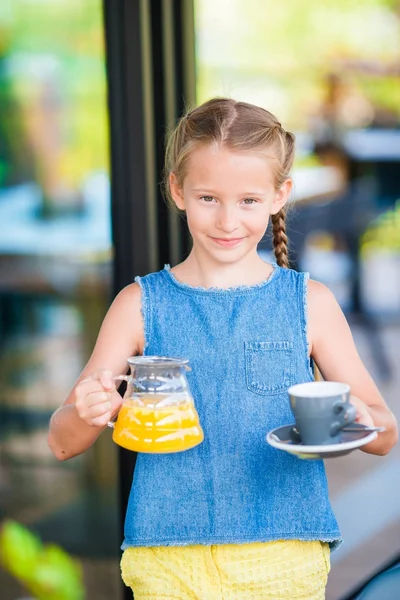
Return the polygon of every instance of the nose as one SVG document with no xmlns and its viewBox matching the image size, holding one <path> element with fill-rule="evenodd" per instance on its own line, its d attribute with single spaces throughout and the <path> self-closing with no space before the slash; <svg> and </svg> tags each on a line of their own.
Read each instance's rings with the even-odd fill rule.
<svg viewBox="0 0 400 600">
<path fill-rule="evenodd" d="M 217 213 L 215 226 L 220 230 L 226 233 L 231 233 L 235 231 L 238 227 L 238 221 L 235 207 L 220 205 Z"/>
</svg>

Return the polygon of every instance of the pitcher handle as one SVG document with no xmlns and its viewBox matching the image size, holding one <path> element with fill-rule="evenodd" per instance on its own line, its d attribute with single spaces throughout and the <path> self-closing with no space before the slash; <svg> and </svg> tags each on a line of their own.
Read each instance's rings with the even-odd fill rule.
<svg viewBox="0 0 400 600">
<path fill-rule="evenodd" d="M 113 379 L 115 381 L 124 381 L 129 382 L 130 377 L 127 375 L 116 375 L 118 376 L 114 376 Z M 108 421 L 107 424 L 108 427 L 113 428 L 114 428 L 115 424 L 115 421 Z"/>
</svg>

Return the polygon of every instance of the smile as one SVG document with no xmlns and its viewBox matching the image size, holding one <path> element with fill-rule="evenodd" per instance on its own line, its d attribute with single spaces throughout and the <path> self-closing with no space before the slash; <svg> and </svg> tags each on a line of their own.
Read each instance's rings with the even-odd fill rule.
<svg viewBox="0 0 400 600">
<path fill-rule="evenodd" d="M 228 247 L 232 247 L 237 245 L 241 242 L 243 238 L 219 238 L 211 237 L 212 240 L 216 243 L 221 246 Z"/>
</svg>

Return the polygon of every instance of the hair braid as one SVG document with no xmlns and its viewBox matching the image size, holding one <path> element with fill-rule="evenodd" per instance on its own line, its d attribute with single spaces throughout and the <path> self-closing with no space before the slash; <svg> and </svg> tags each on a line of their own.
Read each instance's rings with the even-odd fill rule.
<svg viewBox="0 0 400 600">
<path fill-rule="evenodd" d="M 289 267 L 288 247 L 288 239 L 286 233 L 286 224 L 285 222 L 286 212 L 283 207 L 277 214 L 271 215 L 274 252 L 277 260 L 277 264 L 282 267 L 287 268 Z"/>
</svg>

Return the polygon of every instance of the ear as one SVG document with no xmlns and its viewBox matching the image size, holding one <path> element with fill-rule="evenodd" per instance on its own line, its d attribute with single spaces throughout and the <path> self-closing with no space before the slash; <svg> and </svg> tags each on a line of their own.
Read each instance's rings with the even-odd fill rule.
<svg viewBox="0 0 400 600">
<path fill-rule="evenodd" d="M 293 181 L 289 177 L 283 184 L 280 189 L 276 192 L 275 197 L 272 203 L 270 214 L 277 214 L 285 205 L 289 197 L 292 190 L 293 185 Z"/>
<path fill-rule="evenodd" d="M 183 194 L 183 190 L 179 184 L 175 173 L 171 172 L 169 176 L 169 187 L 172 198 L 176 205 L 179 210 L 185 210 L 185 206 Z"/>
</svg>

